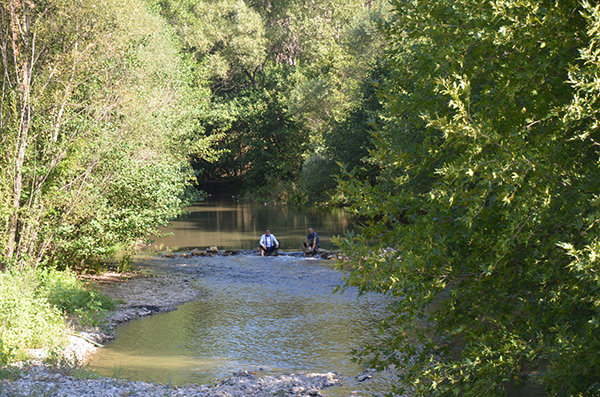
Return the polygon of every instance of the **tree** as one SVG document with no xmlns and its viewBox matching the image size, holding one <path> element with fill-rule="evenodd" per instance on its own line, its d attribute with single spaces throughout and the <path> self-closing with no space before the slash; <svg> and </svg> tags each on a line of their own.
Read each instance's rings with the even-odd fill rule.
<svg viewBox="0 0 600 397">
<path fill-rule="evenodd" d="M 427 394 L 489 395 L 506 393 L 507 388 L 527 382 L 541 383 L 551 395 L 596 394 L 600 391 L 600 361 L 597 357 L 599 324 L 597 262 L 598 234 L 598 129 L 597 76 L 600 9 L 585 1 L 478 1 L 474 0 L 417 2 L 395 0 L 394 21 L 386 29 L 392 73 L 380 93 L 386 100 L 382 121 L 373 134 L 375 148 L 370 152 L 382 171 L 375 183 L 345 180 L 341 192 L 352 201 L 354 211 L 365 219 L 367 225 L 362 234 L 341 242 L 353 268 L 345 284 L 398 297 L 393 316 L 386 326 L 386 344 L 366 348 L 361 355 L 379 369 L 391 364 L 398 366 L 404 382 Z"/>
<path fill-rule="evenodd" d="M 18 1 L 4 2 L 0 8 L 3 84 L 0 120 L 2 139 L 0 190 L 3 194 L 0 246 L 4 263 L 15 260 L 23 264 L 37 265 L 43 261 L 58 261 L 63 266 L 108 256 L 116 249 L 129 247 L 180 211 L 191 174 L 187 159 L 187 151 L 211 156 L 210 139 L 204 138 L 198 128 L 192 105 L 206 101 L 206 89 L 192 87 L 191 83 L 197 78 L 179 54 L 179 49 L 164 23 L 138 0 L 96 2 L 84 0 Z"/>
<path fill-rule="evenodd" d="M 323 9 L 336 8 L 331 24 L 321 28 L 327 32 L 316 47 L 323 51 L 299 72 L 301 76 L 290 95 L 290 111 L 308 129 L 311 143 L 304 163 L 300 183 L 309 201 L 332 202 L 331 197 L 337 186 L 335 178 L 340 172 L 339 163 L 347 170 L 357 170 L 357 178 L 369 178 L 378 171 L 368 163 L 368 149 L 371 145 L 369 132 L 378 117 L 379 99 L 374 89 L 378 81 L 386 72 L 382 60 L 384 41 L 378 26 L 386 23 L 389 15 L 389 4 L 383 0 L 369 3 L 359 2 L 348 2 L 340 9 L 327 2 L 320 5 Z M 319 169 L 318 173 L 311 171 L 315 166 Z M 307 20 L 315 19 L 308 15 Z"/>
<path fill-rule="evenodd" d="M 203 124 L 209 133 L 219 135 L 219 148 L 223 154 L 220 161 L 210 164 L 200 159 L 194 163 L 204 170 L 198 179 L 200 186 L 223 185 L 236 188 L 238 194 L 249 192 L 253 199 L 298 199 L 304 196 L 301 188 L 309 185 L 301 180 L 303 165 L 315 153 L 322 157 L 326 152 L 324 136 L 362 101 L 361 82 L 376 62 L 381 50 L 381 36 L 374 27 L 386 14 L 385 0 L 376 2 L 327 0 L 312 1 L 300 0 L 229 0 L 211 1 L 201 0 L 171 1 L 153 1 L 154 7 L 172 23 L 186 51 L 210 71 L 212 106 L 205 114 Z M 337 166 L 331 166 L 331 173 L 337 172 Z M 332 180 L 333 175 L 325 175 L 326 179 Z M 328 157 L 325 162 L 334 164 Z"/>
<path fill-rule="evenodd" d="M 260 15 L 242 0 L 227 0 L 209 1 L 195 0 L 173 1 L 152 1 L 148 2 L 168 20 L 175 29 L 186 52 L 193 55 L 197 61 L 206 66 L 213 80 L 213 89 L 226 89 L 231 85 L 236 86 L 236 75 L 242 75 L 256 85 L 257 74 L 263 67 L 267 55 L 264 23 Z"/>
</svg>

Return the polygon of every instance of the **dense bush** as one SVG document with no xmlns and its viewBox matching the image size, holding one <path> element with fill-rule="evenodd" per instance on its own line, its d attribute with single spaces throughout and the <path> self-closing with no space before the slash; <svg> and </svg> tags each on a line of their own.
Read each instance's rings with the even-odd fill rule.
<svg viewBox="0 0 600 397">
<path fill-rule="evenodd" d="M 381 86 L 385 109 L 372 136 L 375 147 L 370 153 L 382 172 L 374 183 L 348 179 L 342 191 L 357 213 L 368 221 L 362 235 L 342 243 L 354 269 L 346 282 L 365 291 L 376 291 L 398 297 L 395 313 L 385 327 L 386 343 L 363 351 L 365 359 L 378 368 L 395 365 L 405 383 L 424 395 L 501 395 L 523 383 L 536 383 L 552 395 L 598 395 L 600 391 L 600 305 L 599 250 L 600 132 L 599 82 L 600 8 L 587 1 L 439 0 L 422 2 L 394 0 L 394 20 L 387 28 L 391 74 Z"/>
<path fill-rule="evenodd" d="M 323 155 L 314 153 L 304 161 L 299 181 L 301 189 L 299 189 L 307 195 L 305 201 L 313 203 L 326 201 L 328 198 L 328 192 L 333 189 L 336 185 L 334 177 L 339 171 L 339 166 L 331 159 Z"/>
<path fill-rule="evenodd" d="M 71 272 L 67 271 L 24 269 L 12 268 L 0 274 L 0 365 L 28 358 L 28 349 L 45 349 L 49 351 L 56 350 L 66 341 L 67 329 L 67 315 L 88 324 L 97 324 L 104 316 L 107 310 L 114 308 L 114 302 L 99 293 L 89 289 Z"/>
<path fill-rule="evenodd" d="M 65 331 L 65 324 L 60 310 L 50 304 L 46 298 L 38 292 L 38 281 L 33 271 L 20 272 L 12 271 L 0 273 L 0 338 L 2 351 L 0 357 L 3 361 L 0 364 L 15 360 L 27 358 L 27 349 L 53 347 L 60 343 Z"/>
<path fill-rule="evenodd" d="M 67 270 L 63 271 L 51 270 L 40 270 L 37 274 L 37 278 L 39 282 L 38 290 L 38 294 L 48 301 L 48 303 L 66 315 L 74 316 L 80 320 L 83 324 L 96 325 L 100 322 L 108 310 L 113 310 L 116 303 L 109 298 L 88 286 L 79 279 L 75 273 Z"/>
</svg>

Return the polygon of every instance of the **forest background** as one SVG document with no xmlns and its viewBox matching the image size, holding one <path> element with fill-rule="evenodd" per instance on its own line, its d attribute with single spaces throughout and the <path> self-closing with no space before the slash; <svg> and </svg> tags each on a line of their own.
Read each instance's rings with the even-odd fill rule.
<svg viewBox="0 0 600 397">
<path fill-rule="evenodd" d="M 69 285 L 76 282 L 56 270 L 93 268 L 119 253 L 132 253 L 136 245 L 198 197 L 197 189 L 263 201 L 344 206 L 362 219 L 361 233 L 338 240 L 341 248 L 348 255 L 346 285 L 399 297 L 395 313 L 383 327 L 381 345 L 365 347 L 356 354 L 377 369 L 396 366 L 403 384 L 421 394 L 499 395 L 532 382 L 554 395 L 594 395 L 600 393 L 600 277 L 598 273 L 599 168 L 600 8 L 587 0 L 469 0 L 180 0 L 4 0 L 0 7 L 0 52 L 4 72 L 0 108 L 0 250 L 5 279 L 28 280 L 32 306 L 51 311 L 54 303 L 40 304 L 57 277 Z M 1 295 L 14 298 L 2 316 L 1 357 L 5 362 L 19 355 L 16 346 L 41 344 L 14 333 L 18 291 Z M 88 293 L 82 306 L 103 306 L 100 298 Z"/>
</svg>

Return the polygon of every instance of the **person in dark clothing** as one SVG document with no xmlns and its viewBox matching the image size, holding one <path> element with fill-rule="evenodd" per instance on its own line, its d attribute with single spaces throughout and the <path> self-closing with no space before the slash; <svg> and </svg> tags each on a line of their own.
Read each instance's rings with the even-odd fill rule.
<svg viewBox="0 0 600 397">
<path fill-rule="evenodd" d="M 307 235 L 303 244 L 303 248 L 304 256 L 312 256 L 318 252 L 319 246 L 319 238 L 318 234 L 314 231 L 312 227 L 309 230 L 309 234 Z"/>
</svg>

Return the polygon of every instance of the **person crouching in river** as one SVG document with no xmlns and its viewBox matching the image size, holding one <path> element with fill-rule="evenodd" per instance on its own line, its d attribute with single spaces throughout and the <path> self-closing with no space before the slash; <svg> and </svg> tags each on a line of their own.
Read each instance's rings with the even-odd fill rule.
<svg viewBox="0 0 600 397">
<path fill-rule="evenodd" d="M 312 229 L 314 228 L 309 228 L 309 233 L 306 238 L 303 244 L 303 248 L 304 256 L 308 255 L 312 256 L 318 252 L 319 246 L 319 237 L 317 233 Z"/>
<path fill-rule="evenodd" d="M 277 251 L 279 247 L 279 244 L 275 236 L 270 233 L 270 230 L 267 229 L 264 234 L 260 237 L 259 245 L 261 253 L 261 256 L 274 252 L 274 255 L 277 255 Z"/>
</svg>

